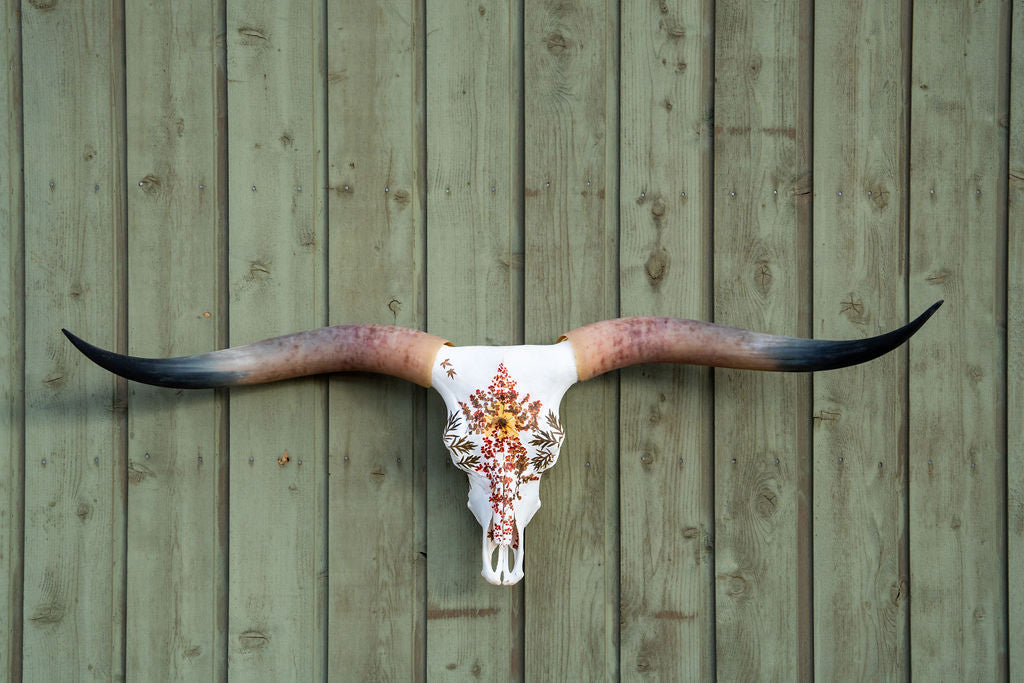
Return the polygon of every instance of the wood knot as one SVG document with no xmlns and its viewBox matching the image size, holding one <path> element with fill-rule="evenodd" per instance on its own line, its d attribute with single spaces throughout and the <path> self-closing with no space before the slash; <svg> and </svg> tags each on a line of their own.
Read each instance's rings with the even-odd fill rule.
<svg viewBox="0 0 1024 683">
<path fill-rule="evenodd" d="M 555 32 L 548 35 L 545 39 L 546 45 L 548 52 L 554 55 L 562 55 L 569 47 L 568 41 L 561 33 Z"/>
<path fill-rule="evenodd" d="M 675 40 L 679 40 L 686 37 L 686 31 L 684 25 L 674 19 L 666 18 L 661 21 L 661 27 L 670 38 Z"/>
<path fill-rule="evenodd" d="M 243 26 L 238 28 L 238 33 L 241 37 L 240 44 L 244 46 L 256 46 L 269 40 L 268 36 L 265 30 L 259 27 L 253 26 Z"/>
<path fill-rule="evenodd" d="M 270 640 L 270 637 L 261 631 L 251 629 L 244 632 L 240 633 L 238 637 L 239 643 L 243 651 L 252 651 L 265 647 Z"/>
<path fill-rule="evenodd" d="M 863 301 L 858 299 L 855 300 L 851 292 L 849 299 L 841 302 L 840 314 L 845 316 L 850 321 L 856 323 L 863 322 L 865 310 Z"/>
<path fill-rule="evenodd" d="M 160 190 L 161 182 L 159 177 L 153 174 L 148 174 L 139 181 L 139 187 L 148 194 L 153 194 Z"/>
<path fill-rule="evenodd" d="M 760 260 L 755 266 L 754 281 L 763 293 L 767 293 L 770 288 L 773 276 L 769 263 L 765 260 Z"/>
<path fill-rule="evenodd" d="M 91 517 L 92 513 L 92 506 L 85 502 L 81 502 L 77 505 L 75 514 L 82 522 L 87 521 Z"/>
<path fill-rule="evenodd" d="M 645 270 L 648 281 L 652 286 L 660 285 L 667 272 L 669 264 L 669 258 L 667 253 L 664 249 L 660 249 L 651 253 L 645 264 Z"/>
<path fill-rule="evenodd" d="M 143 465 L 134 462 L 130 462 L 128 468 L 127 476 L 129 484 L 137 484 L 141 482 L 146 478 L 153 475 L 152 471 Z"/>
</svg>

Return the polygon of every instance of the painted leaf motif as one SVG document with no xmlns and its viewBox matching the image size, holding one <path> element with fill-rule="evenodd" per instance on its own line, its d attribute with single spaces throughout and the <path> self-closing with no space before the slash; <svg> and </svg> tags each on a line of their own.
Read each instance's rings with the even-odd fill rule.
<svg viewBox="0 0 1024 683">
<path fill-rule="evenodd" d="M 462 456 L 466 456 L 473 452 L 473 444 L 465 437 L 457 437 L 447 444 L 450 451 Z M 474 458 L 478 461 L 478 457 L 474 456 Z"/>
<path fill-rule="evenodd" d="M 477 455 L 470 455 L 460 459 L 457 463 L 458 466 L 464 468 L 473 469 L 477 468 L 480 464 L 480 457 Z"/>
<path fill-rule="evenodd" d="M 443 436 L 443 439 L 448 449 L 453 453 L 463 456 L 463 460 L 473 452 L 473 444 L 469 439 L 463 436 L 459 436 L 456 432 L 461 424 L 461 420 L 457 413 L 453 413 L 448 416 Z"/>
<path fill-rule="evenodd" d="M 545 418 L 550 430 L 537 430 L 530 442 L 531 445 L 537 447 L 537 453 L 530 461 L 534 468 L 538 470 L 544 470 L 552 466 L 556 457 L 557 450 L 561 445 L 564 439 L 564 433 L 557 417 L 553 411 L 549 411 Z"/>
</svg>

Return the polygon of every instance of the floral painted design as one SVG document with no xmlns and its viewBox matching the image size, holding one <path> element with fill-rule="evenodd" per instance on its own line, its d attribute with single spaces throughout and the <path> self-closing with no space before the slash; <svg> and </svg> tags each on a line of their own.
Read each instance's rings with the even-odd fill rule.
<svg viewBox="0 0 1024 683">
<path fill-rule="evenodd" d="M 466 402 L 460 401 L 462 416 L 450 414 L 445 432 L 445 440 L 458 466 L 487 478 L 491 490 L 490 502 L 496 521 L 489 534 L 494 543 L 519 547 L 514 517 L 514 502 L 519 499 L 519 486 L 524 482 L 539 480 L 538 470 L 547 468 L 536 468 L 537 454 L 532 458 L 523 440 L 529 433 L 538 432 L 538 417 L 542 408 L 540 400 L 530 400 L 530 395 L 520 396 L 515 381 L 510 377 L 504 364 L 500 364 L 494 377 L 486 388 L 474 391 Z M 464 418 L 468 433 L 481 436 L 481 443 L 475 454 L 468 438 L 455 435 Z M 549 446 L 547 462 L 554 462 Z"/>
</svg>

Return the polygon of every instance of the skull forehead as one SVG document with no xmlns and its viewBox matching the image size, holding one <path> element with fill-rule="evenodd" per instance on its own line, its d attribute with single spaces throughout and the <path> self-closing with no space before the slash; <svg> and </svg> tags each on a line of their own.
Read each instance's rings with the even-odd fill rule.
<svg viewBox="0 0 1024 683">
<path fill-rule="evenodd" d="M 460 404 L 469 401 L 472 395 L 491 386 L 502 367 L 520 396 L 530 395 L 531 400 L 541 400 L 545 410 L 557 411 L 564 392 L 577 380 L 575 358 L 571 345 L 567 342 L 550 345 L 441 347 L 432 368 L 432 385 L 444 399 L 449 412 L 461 411 Z"/>
</svg>

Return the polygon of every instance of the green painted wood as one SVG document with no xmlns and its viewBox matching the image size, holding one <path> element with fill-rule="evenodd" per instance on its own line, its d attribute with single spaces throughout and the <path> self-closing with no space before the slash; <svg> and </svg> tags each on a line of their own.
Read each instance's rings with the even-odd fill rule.
<svg viewBox="0 0 1024 683">
<path fill-rule="evenodd" d="M 910 211 L 910 309 L 915 312 L 942 297 L 948 302 L 910 349 L 910 563 L 913 597 L 910 607 L 911 671 L 920 679 L 1000 680 L 1006 676 L 1005 533 L 1006 496 L 1005 349 L 1005 231 L 1006 108 L 1005 91 L 1008 3 L 913 3 L 913 34 L 930 40 L 914 40 L 912 60 Z"/>
<path fill-rule="evenodd" d="M 877 335 L 904 323 L 906 314 L 906 206 L 908 73 L 906 66 L 910 5 L 857 4 L 828 1 L 815 4 L 814 103 L 814 337 L 840 339 Z M 908 677 L 908 576 L 906 534 L 906 350 L 902 349 L 863 366 L 815 374 L 813 415 L 814 535 L 814 674 L 818 679 L 897 680 Z"/>
<path fill-rule="evenodd" d="M 705 368 L 660 365 L 626 369 L 621 372 L 620 419 L 621 472 L 621 678 L 653 677 L 674 680 L 711 680 L 714 676 L 713 519 L 711 373 Z M 711 120 L 713 76 L 712 51 L 713 3 L 668 2 L 659 4 L 625 3 L 622 7 L 620 254 L 621 314 L 687 317 L 708 320 L 711 316 Z"/>
<path fill-rule="evenodd" d="M 1008 347 L 1007 400 L 1008 454 L 1007 481 L 1008 575 L 1008 611 L 1009 675 L 1011 680 L 1024 679 L 1024 421 L 1018 418 L 1024 414 L 1024 48 L 1024 7 L 1018 2 L 1013 6 L 1011 47 L 1010 82 L 1008 232 Z"/>
<path fill-rule="evenodd" d="M 230 344 L 234 345 L 324 325 L 327 317 L 325 250 L 324 101 L 323 6 L 317 2 L 267 3 L 230 2 L 227 6 L 229 235 Z M 230 391 L 230 497 L 228 639 L 229 676 L 237 681 L 315 679 L 326 675 L 326 445 L 326 379 L 312 378 Z"/>
<path fill-rule="evenodd" d="M 552 343 L 568 329 L 617 315 L 617 203 L 618 3 L 595 0 L 572 5 L 548 1 L 527 3 L 524 16 L 525 132 L 525 310 L 526 340 L 530 343 Z M 610 680 L 618 677 L 619 608 L 617 410 L 617 376 L 611 374 L 570 390 L 560 412 L 567 435 L 558 464 L 543 476 L 540 495 L 543 505 L 526 532 L 526 679 L 535 680 L 574 678 L 581 680 Z"/>
<path fill-rule="evenodd" d="M 521 4 L 487 0 L 480 3 L 429 2 L 426 7 L 427 195 L 427 320 L 429 331 L 460 345 L 522 343 L 522 216 L 520 207 L 522 123 L 520 118 Z M 468 484 L 465 474 L 453 467 L 439 436 L 445 413 L 443 404 L 433 391 L 428 398 L 427 431 L 427 676 L 441 679 L 473 676 L 486 680 L 519 680 L 523 677 L 522 587 L 494 587 L 481 578 L 481 529 L 466 507 Z M 530 553 L 532 523 L 524 541 Z"/>
<path fill-rule="evenodd" d="M 4 634 L 0 647 L 0 669 L 10 681 L 21 680 L 22 621 L 24 466 L 24 249 L 21 94 L 21 28 L 18 14 L 20 3 L 11 1 L 0 7 L 0 51 L 4 67 L 0 72 L 0 111 L 7 112 L 4 126 L 0 130 L 0 269 L 5 275 L 0 288 L 0 365 L 3 374 L 0 383 L 0 439 L 5 455 L 0 461 L 0 600 L 0 633 Z"/>
<path fill-rule="evenodd" d="M 800 0 L 771 4 L 728 1 L 716 3 L 715 167 L 714 172 L 715 216 L 714 253 L 715 321 L 780 334 L 809 335 L 810 273 L 809 234 L 810 206 L 810 5 Z M 811 674 L 811 574 L 809 423 L 810 378 L 802 375 L 760 374 L 742 371 L 715 371 L 715 414 L 717 675 L 727 680 L 808 679 Z"/>
<path fill-rule="evenodd" d="M 424 244 L 423 20 L 421 2 L 401 1 L 328 6 L 329 63 L 328 82 L 330 262 L 330 323 L 383 323 L 423 329 L 425 323 L 423 258 Z M 412 680 L 423 676 L 425 649 L 424 573 L 425 569 L 424 390 L 408 382 L 378 375 L 337 375 L 330 384 L 330 598 L 328 670 L 332 676 L 358 680 Z"/>
<path fill-rule="evenodd" d="M 25 524 L 23 668 L 34 681 L 123 679 L 125 473 L 124 384 L 83 358 L 58 331 L 63 326 L 106 348 L 123 347 L 124 249 L 123 124 L 123 26 L 119 3 L 69 4 L 27 3 L 22 6 L 25 157 Z"/>
<path fill-rule="evenodd" d="M 217 46 L 217 35 L 223 32 L 219 2 L 164 3 L 149 2 L 126 4 L 126 44 L 128 220 L 128 349 L 133 355 L 166 357 L 208 351 L 223 345 L 227 305 L 221 298 L 220 264 L 225 261 L 225 148 L 222 47 Z M 126 672 L 128 680 L 222 680 L 226 674 L 227 453 L 222 435 L 225 424 L 224 403 L 211 392 L 179 392 L 133 383 L 129 385 L 128 506 Z"/>
</svg>

